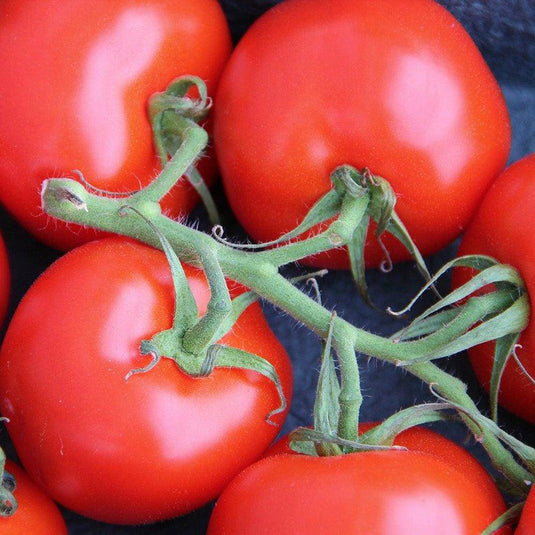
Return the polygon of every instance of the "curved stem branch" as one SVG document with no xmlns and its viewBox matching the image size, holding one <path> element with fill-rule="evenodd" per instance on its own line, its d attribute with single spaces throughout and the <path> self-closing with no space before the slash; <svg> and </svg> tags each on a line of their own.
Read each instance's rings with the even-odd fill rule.
<svg viewBox="0 0 535 535">
<path fill-rule="evenodd" d="M 200 154 L 205 148 L 208 142 L 208 135 L 205 130 L 194 122 L 190 120 L 182 118 L 177 118 L 181 122 L 182 130 L 182 143 L 177 151 L 165 166 L 160 174 L 147 186 L 138 192 L 132 195 L 131 202 L 139 202 L 139 198 L 145 201 L 159 202 L 170 190 L 176 183 L 178 179 L 186 173 L 194 163 Z"/>
<path fill-rule="evenodd" d="M 223 275 L 250 288 L 257 294 L 303 323 L 322 338 L 327 338 L 332 315 L 328 310 L 296 288 L 278 272 L 278 262 L 272 262 L 268 253 L 258 254 L 236 250 L 216 241 L 207 235 L 169 219 L 156 211 L 151 220 L 166 237 L 180 259 L 198 265 L 199 251 L 210 249 L 218 260 Z M 146 225 L 139 225 L 137 221 L 119 212 L 125 201 L 99 197 L 86 191 L 81 184 L 65 179 L 50 179 L 44 183 L 42 194 L 44 211 L 61 219 L 95 227 L 132 237 L 161 248 L 159 240 Z M 481 310 L 477 310 L 474 314 L 458 314 L 450 333 L 446 330 L 437 336 L 431 335 L 425 337 L 425 342 L 396 342 L 373 334 L 352 325 L 339 317 L 335 318 L 333 344 L 349 372 L 347 377 L 356 377 L 355 351 L 395 364 L 408 355 L 421 350 L 423 355 L 437 349 L 456 332 L 465 332 L 474 326 L 474 316 L 478 321 Z M 429 384 L 433 384 L 440 395 L 471 412 L 477 410 L 463 383 L 440 369 L 430 361 L 407 365 L 407 370 Z M 480 429 L 473 422 L 467 421 L 468 426 L 477 433 L 482 432 L 482 442 L 495 465 L 516 486 L 525 488 L 525 483 L 534 477 L 515 460 L 512 454 L 488 428 Z M 157 198 L 169 183 L 171 179 L 167 176 L 149 192 L 152 199 Z M 353 409 L 349 409 L 348 418 L 354 418 Z M 313 239 L 305 247 L 319 243 Z M 344 423 L 343 433 L 351 433 Z M 319 242 L 322 251 L 325 242 Z M 357 399 L 352 406 L 359 405 Z"/>
<path fill-rule="evenodd" d="M 197 354 L 217 340 L 217 336 L 223 323 L 232 310 L 232 304 L 228 288 L 220 265 L 216 256 L 210 248 L 204 248 L 199 251 L 200 259 L 204 271 L 211 291 L 211 295 L 206 312 L 197 323 L 185 332 L 182 343 L 183 348 L 187 351 L 193 354 Z"/>
</svg>

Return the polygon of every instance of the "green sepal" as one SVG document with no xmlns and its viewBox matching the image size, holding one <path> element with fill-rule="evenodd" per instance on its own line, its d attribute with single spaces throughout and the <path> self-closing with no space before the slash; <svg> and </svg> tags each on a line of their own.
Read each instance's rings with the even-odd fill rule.
<svg viewBox="0 0 535 535">
<path fill-rule="evenodd" d="M 374 175 L 368 172 L 368 178 L 371 196 L 370 205 L 370 216 L 375 221 L 377 226 L 375 234 L 387 257 L 387 266 L 390 267 L 390 263 L 388 252 L 384 247 L 381 240 L 381 236 L 385 232 L 392 234 L 408 251 L 413 258 L 419 271 L 425 280 L 429 280 L 431 277 L 424 260 L 418 248 L 414 242 L 405 226 L 395 211 L 396 196 L 388 181 L 381 177 Z"/>
<path fill-rule="evenodd" d="M 205 119 L 211 106 L 211 99 L 208 97 L 206 85 L 201 78 L 194 76 L 184 76 L 178 78 L 169 84 L 165 91 L 156 93 L 150 97 L 148 107 L 149 117 L 153 126 L 159 115 L 169 110 L 194 121 L 199 122 Z M 193 98 L 187 94 L 194 87 L 197 91 L 200 98 Z"/>
<path fill-rule="evenodd" d="M 177 335 L 177 340 L 198 321 L 198 308 L 182 265 L 170 243 L 163 233 L 148 219 L 135 208 L 127 205 L 126 208 L 138 214 L 147 224 L 153 231 L 159 240 L 171 271 L 172 278 L 175 297 L 173 321 L 173 330 Z"/>
<path fill-rule="evenodd" d="M 520 517 L 522 511 L 525 504 L 524 502 L 513 505 L 504 513 L 500 516 L 487 527 L 480 535 L 491 535 L 496 533 L 500 529 L 505 526 L 509 524 L 515 524 Z"/>
<path fill-rule="evenodd" d="M 212 231 L 214 236 L 218 241 L 237 249 L 242 249 L 251 250 L 268 248 L 288 241 L 302 234 L 317 225 L 323 223 L 336 216 L 342 205 L 342 197 L 336 190 L 330 190 L 314 204 L 300 224 L 290 231 L 282 235 L 278 238 L 267 242 L 240 244 L 226 241 L 222 236 L 222 228 L 217 227 Z"/>
<path fill-rule="evenodd" d="M 234 248 L 251 250 L 262 249 L 275 246 L 299 236 L 317 225 L 327 222 L 341 212 L 346 195 L 355 198 L 359 198 L 364 197 L 367 193 L 367 188 L 359 184 L 361 175 L 353 168 L 349 166 L 340 166 L 333 171 L 331 178 L 333 184 L 333 188 L 323 195 L 310 209 L 300 224 L 290 231 L 271 241 L 253 244 L 237 244 L 228 242 L 222 238 L 222 229 L 218 228 L 214 230 L 214 235 L 216 239 Z"/>
<path fill-rule="evenodd" d="M 380 237 L 387 229 L 395 207 L 396 201 L 396 197 L 394 192 L 389 183 L 384 179 L 378 176 L 372 174 L 366 170 L 365 173 L 370 191 L 370 216 L 375 221 L 377 226 L 376 231 L 376 237 Z"/>
<path fill-rule="evenodd" d="M 520 336 L 519 332 L 507 334 L 496 339 L 490 382 L 489 395 L 492 419 L 496 422 L 498 421 L 498 400 L 501 381 L 505 367 L 517 344 Z"/>
<path fill-rule="evenodd" d="M 300 453 L 309 453 L 316 456 L 320 455 L 317 451 L 311 449 L 311 444 L 320 444 L 332 446 L 330 456 L 352 453 L 370 451 L 405 450 L 405 448 L 400 446 L 391 446 L 368 444 L 361 443 L 360 441 L 354 441 L 343 439 L 335 435 L 320 432 L 314 429 L 303 427 L 298 427 L 290 433 L 290 448 Z"/>
<path fill-rule="evenodd" d="M 454 259 L 446 264 L 433 276 L 404 309 L 392 314 L 399 315 L 409 310 L 425 291 L 450 269 L 462 267 L 480 271 L 463 284 L 438 301 L 411 322 L 408 326 L 390 337 L 399 343 L 427 336 L 436 338 L 437 334 L 450 328 L 454 323 L 463 321 L 465 314 L 478 302 L 487 304 L 482 309 L 481 315 L 475 318 L 474 324 L 483 322 L 433 351 L 407 359 L 401 364 L 420 362 L 448 356 L 484 342 L 504 338 L 497 346 L 497 358 L 494 364 L 491 392 L 491 397 L 495 415 L 496 398 L 499 387 L 499 381 L 508 355 L 504 354 L 507 348 L 512 349 L 515 345 L 510 340 L 517 339 L 518 335 L 526 326 L 529 313 L 529 304 L 524 294 L 524 284 L 517 271 L 511 266 L 500 264 L 493 258 L 480 255 L 469 255 Z M 475 298 L 470 296 L 480 295 L 481 290 L 492 284 L 498 289 Z"/>
<path fill-rule="evenodd" d="M 441 309 L 454 304 L 477 292 L 489 284 L 507 284 L 510 288 L 523 289 L 524 285 L 522 280 L 515 268 L 501 263 L 490 257 L 482 255 L 467 255 L 450 260 L 432 276 L 405 308 L 398 312 L 388 311 L 394 315 L 401 315 L 409 311 L 425 292 L 435 284 L 444 275 L 453 268 L 465 267 L 480 271 L 465 283 L 448 294 L 426 310 L 412 322 L 414 324 L 433 314 Z"/>
<path fill-rule="evenodd" d="M 209 347 L 205 358 L 200 369 L 199 376 L 206 376 L 210 374 L 214 368 L 234 368 L 248 370 L 261 374 L 272 382 L 276 388 L 279 397 L 280 403 L 279 407 L 269 412 L 266 418 L 266 422 L 271 425 L 279 425 L 271 419 L 278 414 L 283 413 L 287 407 L 287 403 L 278 374 L 274 366 L 267 360 L 255 354 L 232 347 L 219 344 L 215 344 Z"/>
<path fill-rule="evenodd" d="M 365 255 L 365 246 L 369 225 L 369 218 L 362 219 L 362 223 L 355 228 L 351 241 L 347 245 L 348 254 L 350 263 L 350 268 L 353 280 L 362 299 L 369 305 L 373 305 L 368 289 L 366 278 Z"/>
<path fill-rule="evenodd" d="M 153 134 L 155 146 L 159 154 L 163 167 L 167 165 L 170 157 L 177 153 L 183 142 L 183 138 L 185 131 L 195 123 L 191 119 L 186 119 L 170 110 L 164 110 L 155 120 L 156 122 L 153 130 Z M 210 221 L 214 225 L 220 224 L 221 219 L 214 199 L 204 179 L 196 167 L 196 161 L 186 171 L 182 176 L 193 187 L 200 198 L 205 208 Z"/>
<path fill-rule="evenodd" d="M 215 343 L 224 336 L 231 330 L 241 314 L 254 302 L 258 301 L 259 295 L 252 291 L 247 291 L 232 299 L 232 308 L 230 313 L 221 324 L 213 338 L 211 344 Z"/>
<path fill-rule="evenodd" d="M 405 360 L 399 365 L 415 364 L 453 355 L 474 346 L 511 334 L 521 332 L 527 325 L 529 309 L 529 303 L 526 295 L 522 296 L 505 308 L 504 307 L 509 297 L 508 293 L 502 294 L 497 292 L 487 295 L 492 297 L 492 301 L 497 301 L 496 306 L 492 307 L 492 303 L 489 298 L 489 308 L 492 312 L 489 317 L 482 315 L 481 322 L 474 327 L 438 349 Z M 472 298 L 472 301 L 465 306 L 468 307 L 476 300 L 485 301 L 487 296 Z M 500 297 L 505 297 L 499 302 L 495 299 Z M 460 313 L 452 321 L 461 317 Z M 445 325 L 442 329 L 446 329 L 449 325 Z M 496 314 L 499 309 L 503 310 Z"/>
<path fill-rule="evenodd" d="M 195 190 L 199 196 L 203 204 L 211 224 L 214 225 L 219 225 L 221 222 L 221 218 L 213 197 L 203 177 L 195 166 L 191 166 L 185 174 L 185 176 L 189 183 Z"/>
<path fill-rule="evenodd" d="M 185 331 L 182 338 L 182 347 L 186 352 L 194 354 L 204 354 L 206 350 L 217 338 L 218 332 L 222 324 L 232 311 L 232 304 L 229 290 L 217 256 L 212 248 L 201 246 L 198 250 L 198 260 L 200 261 L 210 289 L 210 298 L 207 307 L 206 312 L 200 317 L 196 323 Z"/>
<path fill-rule="evenodd" d="M 385 254 L 388 269 L 391 263 L 388 252 L 382 242 L 381 237 L 384 232 L 388 232 L 401 242 L 411 255 L 424 279 L 429 280 L 431 276 L 421 254 L 404 225 L 395 211 L 396 196 L 391 186 L 384 178 L 374 175 L 367 169 L 361 172 L 345 164 L 336 169 L 332 176 L 343 182 L 345 191 L 355 197 L 366 195 L 369 202 L 365 216 L 361 217 L 355 226 L 352 239 L 347 245 L 349 254 L 351 271 L 359 292 L 367 304 L 372 304 L 368 292 L 364 275 L 365 271 L 365 263 L 364 250 L 370 219 L 374 220 L 376 224 L 375 236 Z"/>
<path fill-rule="evenodd" d="M 331 320 L 327 337 L 324 344 L 314 406 L 314 430 L 327 436 L 335 436 L 337 432 L 338 428 L 340 413 L 340 407 L 339 398 L 341 389 L 332 352 L 331 350 L 335 313 L 333 313 Z M 318 454 L 322 456 L 333 455 L 339 454 L 337 447 L 332 448 L 333 444 L 330 441 L 325 444 L 317 442 L 315 448 Z"/>
<path fill-rule="evenodd" d="M 402 432 L 416 426 L 442 421 L 446 421 L 451 420 L 452 416 L 444 413 L 448 410 L 456 408 L 447 402 L 441 402 L 439 403 L 426 403 L 409 407 L 395 413 L 373 428 L 360 435 L 359 441 L 364 444 L 389 446 L 393 445 L 395 438 Z"/>
<path fill-rule="evenodd" d="M 169 158 L 173 156 L 179 149 L 183 141 L 184 132 L 194 124 L 199 123 L 205 120 L 211 107 L 211 100 L 208 96 L 206 85 L 201 78 L 194 76 L 185 76 L 177 79 L 170 84 L 164 92 L 153 94 L 149 100 L 148 111 L 152 128 L 154 145 L 163 167 L 167 164 Z M 219 224 L 220 218 L 216 205 L 210 191 L 201 175 L 193 164 L 183 176 L 196 191 L 201 199 L 212 224 Z M 192 88 L 196 88 L 200 98 L 193 98 L 187 94 Z"/>
<path fill-rule="evenodd" d="M 304 281 L 308 282 L 309 280 L 316 279 L 316 277 L 321 277 L 325 276 L 328 272 L 328 270 L 326 269 L 322 269 L 316 271 L 295 276 L 288 279 L 292 284 L 296 284 L 300 282 Z"/>
<path fill-rule="evenodd" d="M 413 339 L 420 338 L 426 335 L 431 334 L 439 330 L 445 325 L 449 324 L 459 316 L 463 311 L 463 307 L 455 307 L 441 311 L 429 316 L 424 317 L 418 321 L 414 321 L 407 326 L 390 336 L 390 338 L 398 343 Z"/>
<path fill-rule="evenodd" d="M 316 443 L 305 435 L 301 435 L 301 430 L 307 428 L 298 428 L 289 433 L 288 441 L 289 439 L 288 445 L 291 450 L 297 453 L 310 456 L 319 456 L 316 448 Z M 342 451 L 340 447 L 333 445 L 333 455 L 341 455 Z"/>
<path fill-rule="evenodd" d="M 466 415 L 480 430 L 487 429 L 500 441 L 507 446 L 528 470 L 530 474 L 535 474 L 535 448 L 524 443 L 498 426 L 496 422 L 477 411 L 471 411 L 451 401 L 446 400 L 441 396 L 431 387 L 430 388 L 434 395 L 442 401 L 446 402 L 454 408 L 461 414 Z M 531 485 L 531 481 L 524 481 L 525 486 Z"/>
<path fill-rule="evenodd" d="M 393 211 L 385 229 L 396 238 L 408 251 L 414 260 L 418 270 L 425 280 L 429 280 L 431 277 L 424 259 L 418 248 L 412 239 L 408 231 L 395 211 Z"/>
<path fill-rule="evenodd" d="M 365 273 L 365 246 L 370 220 L 370 192 L 367 175 L 359 172 L 354 168 L 348 165 L 342 165 L 335 169 L 331 176 L 334 185 L 343 197 L 340 213 L 339 220 L 351 228 L 350 239 L 345 240 L 350 264 L 350 270 L 357 289 L 362 298 L 368 305 L 373 306 L 368 290 Z"/>
</svg>

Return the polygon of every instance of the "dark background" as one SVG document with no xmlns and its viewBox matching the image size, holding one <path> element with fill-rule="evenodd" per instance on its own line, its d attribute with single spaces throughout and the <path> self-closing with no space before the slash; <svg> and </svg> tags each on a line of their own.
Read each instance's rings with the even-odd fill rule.
<svg viewBox="0 0 535 535">
<path fill-rule="evenodd" d="M 473 37 L 503 88 L 513 122 L 513 146 L 510 158 L 512 162 L 535 150 L 535 5 L 531 0 L 500 1 L 441 0 L 442 4 L 454 14 Z M 265 311 L 272 326 L 291 356 L 295 371 L 295 388 L 294 399 L 284 431 L 310 422 L 320 351 L 319 340 L 289 317 L 265 304 Z M 427 388 L 409 375 L 391 366 L 362 359 L 362 385 L 365 399 L 362 420 L 379 420 L 402 408 L 431 398 Z M 10 313 L 34 279 L 57 257 L 58 253 L 37 242 L 0 209 L 0 227 L 8 247 L 13 279 Z M 350 276 L 343 272 L 332 272 L 320 281 L 323 303 L 356 325 L 380 334 L 389 334 L 400 327 L 396 320 L 363 305 L 353 291 Z M 208 507 L 185 517 L 150 526 L 132 527 L 114 526 L 93 522 L 64 510 L 70 534 L 204 534 L 210 511 Z M 422 282 L 413 265 L 408 263 L 396 266 L 390 275 L 371 270 L 368 275 L 371 296 L 381 309 L 391 305 L 394 309 L 403 307 L 419 288 Z M 220 0 L 229 20 L 235 42 L 258 16 L 277 2 L 264 0 Z M 465 356 L 461 355 L 442 364 L 467 382 L 472 396 L 485 407 L 485 396 L 475 381 Z M 535 446 L 535 432 L 527 425 L 505 413 L 501 415 L 501 425 Z M 461 424 L 439 429 L 468 448 L 486 464 L 485 456 L 469 437 Z M 455 243 L 427 261 L 432 272 L 455 253 Z M 16 457 L 4 428 L 0 427 L 0 446 L 4 447 L 10 457 Z M 205 221 L 204 213 L 199 208 L 191 217 Z M 230 218 L 228 226 L 236 232 L 240 232 Z M 221 205 L 224 201 L 220 188 L 216 193 Z M 445 280 L 441 288 L 448 287 Z"/>
</svg>

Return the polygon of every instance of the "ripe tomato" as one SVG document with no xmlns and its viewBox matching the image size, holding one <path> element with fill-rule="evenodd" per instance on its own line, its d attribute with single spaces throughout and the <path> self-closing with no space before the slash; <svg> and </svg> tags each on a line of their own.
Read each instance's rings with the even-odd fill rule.
<svg viewBox="0 0 535 535">
<path fill-rule="evenodd" d="M 71 176 L 73 169 L 80 170 L 93 185 L 102 189 L 123 192 L 137 189 L 151 180 L 159 169 L 146 109 L 148 97 L 155 92 L 164 90 L 169 82 L 181 75 L 198 75 L 207 81 L 209 94 L 213 94 L 221 71 L 231 51 L 230 33 L 224 14 L 217 0 L 96 0 L 89 2 L 82 0 L 7 0 L 2 3 L 2 21 L 0 25 L 0 153 L 0 202 L 30 231 L 48 244 L 64 250 L 96 237 L 93 230 L 68 228 L 63 224 L 49 221 L 40 209 L 40 185 L 43 179 L 53 176 Z M 174 215 L 190 211 L 198 198 L 190 186 L 182 183 L 164 203 L 165 209 Z M 214 175 L 214 164 L 206 162 L 202 172 Z"/>
<path fill-rule="evenodd" d="M 18 503 L 18 507 L 13 516 L 6 518 L 0 517 L 0 532 L 4 535 L 67 535 L 67 529 L 61 513 L 56 506 L 29 478 L 23 470 L 9 460 L 6 464 L 6 470 L 16 478 L 16 487 L 14 494 Z"/>
<path fill-rule="evenodd" d="M 174 306 L 171 276 L 164 254 L 159 251 L 125 239 L 111 238 L 85 244 L 59 259 L 34 284 L 20 303 L 7 332 L 0 355 L 0 410 L 10 421 L 6 425 L 23 465 L 34 480 L 56 501 L 85 516 L 113 523 L 132 524 L 152 522 L 186 513 L 214 499 L 235 474 L 259 457 L 276 435 L 279 427 L 266 422 L 266 415 L 281 404 L 275 385 L 255 372 L 220 368 L 204 379 L 187 377 L 172 360 L 162 359 L 152 371 L 125 379 L 126 373 L 151 361 L 138 353 L 140 341 L 170 327 Z M 270 329 L 257 303 L 248 307 L 222 342 L 262 356 L 276 367 L 288 402 L 291 396 L 291 367 L 286 353 Z M 202 271 L 185 267 L 200 313 L 205 312 L 210 293 Z M 234 296 L 244 290 L 235 285 L 231 289 Z M 284 414 L 273 416 L 280 425 Z"/>
<path fill-rule="evenodd" d="M 513 535 L 532 535 L 535 530 L 535 493 L 532 489 L 529 494 L 521 515 L 519 523 Z"/>
<path fill-rule="evenodd" d="M 529 296 L 535 296 L 535 237 L 532 226 L 533 216 L 535 209 L 535 154 L 526 157 L 510 166 L 492 185 L 462 240 L 458 255 L 473 254 L 480 254 L 492 256 L 503 263 L 513 265 L 519 272 L 525 282 Z M 515 414 L 535 424 L 535 385 L 522 371 L 514 359 L 510 359 L 502 376 L 498 400 L 501 405 Z M 494 343 L 486 343 L 469 350 L 470 361 L 479 380 L 485 388 L 489 386 L 494 353 Z M 516 351 L 518 358 L 531 376 L 535 378 L 535 323 L 531 320 L 519 339 L 520 346 Z M 462 283 L 464 275 L 455 273 L 454 284 Z"/>
<path fill-rule="evenodd" d="M 252 237 L 259 241 L 270 240 L 295 227 L 315 201 L 330 189 L 329 173 L 342 163 L 368 169 L 390 181 L 398 197 L 397 211 L 424 255 L 432 254 L 453 240 L 468 222 L 489 185 L 506 163 L 511 141 L 509 116 L 499 86 L 470 37 L 450 13 L 432 0 L 401 2 L 394 0 L 330 0 L 326 8 L 325 0 L 288 0 L 270 10 L 253 25 L 238 44 L 222 76 L 215 100 L 214 141 L 225 189 L 235 215 Z M 348 267 L 347 256 L 341 249 L 308 262 L 327 267 Z M 385 257 L 376 240 L 368 240 L 367 265 L 376 267 Z M 391 235 L 384 240 L 393 260 L 407 259 L 407 253 Z"/>
<path fill-rule="evenodd" d="M 465 473 L 470 474 L 470 478 L 477 483 L 482 492 L 498 506 L 503 508 L 503 499 L 490 475 L 476 459 L 467 450 L 441 435 L 423 427 L 412 427 L 397 435 L 394 444 L 398 446 L 402 446 L 412 451 L 417 451 L 434 455 L 444 461 L 451 466 L 459 468 Z M 289 445 L 289 436 L 287 435 L 276 441 L 266 452 L 265 457 L 284 453 L 297 454 Z M 378 424 L 364 422 L 359 425 L 359 432 L 363 433 Z"/>
<path fill-rule="evenodd" d="M 404 432 L 395 443 L 408 447 L 409 451 L 375 451 L 332 457 L 315 457 L 282 453 L 267 457 L 247 468 L 233 480 L 218 500 L 209 524 L 208 535 L 235 534 L 288 534 L 301 533 L 326 535 L 330 534 L 409 535 L 479 535 L 487 525 L 505 511 L 504 501 L 492 481 L 479 464 L 458 446 L 439 436 L 425 430 L 416 429 Z M 505 527 L 496 532 L 502 535 L 511 534 L 510 527 Z M 278 451 L 284 450 L 284 441 Z"/>
<path fill-rule="evenodd" d="M 2 324 L 7 310 L 10 292 L 10 272 L 8 256 L 4 241 L 0 234 L 0 327 Z"/>
</svg>

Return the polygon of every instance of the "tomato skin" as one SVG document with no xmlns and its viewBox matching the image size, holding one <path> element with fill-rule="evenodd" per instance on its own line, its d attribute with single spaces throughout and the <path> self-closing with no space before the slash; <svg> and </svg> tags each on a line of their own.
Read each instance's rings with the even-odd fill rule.
<svg viewBox="0 0 535 535">
<path fill-rule="evenodd" d="M 505 165 L 511 142 L 510 122 L 504 100 L 497 83 L 468 34 L 446 10 L 432 0 L 417 0 L 401 3 L 396 0 L 330 0 L 327 9 L 324 0 L 288 0 L 274 7 L 253 24 L 235 49 L 218 86 L 214 125 L 214 142 L 225 189 L 232 208 L 243 227 L 258 241 L 268 241 L 295 227 L 315 201 L 331 187 L 329 175 L 338 165 L 347 164 L 368 169 L 389 180 L 398 196 L 397 211 L 424 255 L 432 254 L 453 240 L 469 221 L 488 186 Z M 308 259 L 307 263 L 335 268 L 348 267 L 347 254 L 340 250 Z M 385 257 L 374 238 L 367 248 L 367 266 L 377 266 Z M 384 239 L 393 260 L 407 259 L 408 255 L 392 236 Z"/>
<path fill-rule="evenodd" d="M 525 282 L 528 295 L 535 296 L 535 237 L 532 226 L 533 216 L 535 209 L 535 153 L 515 162 L 499 176 L 487 193 L 477 213 L 462 239 L 458 255 L 479 254 L 488 255 L 503 263 L 511 265 L 517 269 Z M 514 359 L 510 359 L 504 371 L 501 382 L 498 400 L 503 407 L 534 424 L 535 422 L 535 387 L 520 369 Z M 487 343 L 469 349 L 469 357 L 477 377 L 485 388 L 489 387 L 494 351 L 494 343 Z M 531 318 L 519 341 L 520 347 L 516 351 L 518 357 L 531 376 L 535 377 L 535 324 Z M 459 271 L 454 274 L 454 286 L 461 284 L 466 278 L 466 271 Z"/>
<path fill-rule="evenodd" d="M 532 489 L 529 494 L 526 502 L 522 511 L 521 517 L 517 527 L 514 532 L 514 535 L 533 535 L 535 528 L 535 493 Z"/>
<path fill-rule="evenodd" d="M 1 326 L 7 311 L 9 300 L 11 279 L 9 261 L 5 243 L 0 233 L 0 326 Z"/>
<path fill-rule="evenodd" d="M 56 505 L 30 480 L 28 476 L 21 468 L 11 461 L 6 461 L 6 470 L 16 478 L 16 488 L 14 494 L 19 505 L 13 516 L 6 518 L 0 518 L 0 530 L 3 535 L 67 535 L 67 528 L 60 512 Z"/>
<path fill-rule="evenodd" d="M 217 0 L 94 0 L 46 0 L 36 3 L 31 0 L 5 0 L 2 5 L 2 21 L 0 25 L 0 165 L 0 201 L 26 229 L 49 245 L 61 249 L 71 248 L 97 236 L 93 230 L 73 228 L 49 220 L 40 210 L 40 186 L 44 178 L 72 175 L 73 170 L 80 170 L 91 184 L 105 190 L 124 192 L 138 189 L 151 180 L 161 168 L 153 147 L 146 102 L 152 93 L 164 90 L 169 82 L 182 75 L 194 74 L 206 79 L 210 96 L 214 94 L 218 78 L 231 50 L 230 32 L 223 12 Z M 191 186 L 182 183 L 165 201 L 164 209 L 174 215 L 189 213 L 198 199 Z M 215 162 L 204 157 L 201 170 L 210 181 L 215 173 Z"/>
<path fill-rule="evenodd" d="M 424 427 L 415 426 L 398 434 L 394 442 L 395 446 L 402 446 L 410 450 L 433 455 L 450 465 L 459 469 L 463 472 L 470 475 L 471 480 L 475 482 L 488 499 L 493 501 L 497 508 L 504 507 L 503 499 L 493 480 L 490 475 L 477 460 L 467 450 L 445 437 Z M 289 447 L 289 435 L 286 435 L 271 445 L 263 456 L 269 456 L 281 454 L 298 454 Z M 363 433 L 376 426 L 378 423 L 362 422 L 359 425 L 359 433 Z"/>
<path fill-rule="evenodd" d="M 289 534 L 304 533 L 312 535 L 358 534 L 381 535 L 422 535 L 431 533 L 438 535 L 479 535 L 487 525 L 504 511 L 503 500 L 500 506 L 486 497 L 478 486 L 469 476 L 435 456 L 421 452 L 392 450 L 351 454 L 333 457 L 318 457 L 284 454 L 265 458 L 247 468 L 235 478 L 218 499 L 209 524 L 208 535 Z M 497 533 L 510 534 L 510 528 L 504 528 Z"/>
<path fill-rule="evenodd" d="M 424 427 L 416 426 L 397 434 L 393 445 L 404 447 L 411 451 L 424 453 L 435 457 L 465 474 L 469 475 L 470 480 L 478 489 L 478 493 L 484 496 L 487 503 L 497 511 L 505 511 L 505 504 L 502 496 L 490 475 L 474 456 L 469 453 L 466 449 L 438 433 Z M 285 435 L 272 444 L 264 455 L 264 457 L 283 454 L 298 454 L 289 447 L 289 435 Z M 359 427 L 359 433 L 363 433 L 376 426 L 375 422 L 360 422 Z M 508 527 L 496 533 L 504 535 L 510 533 Z"/>
<path fill-rule="evenodd" d="M 235 474 L 260 456 L 280 429 L 266 422 L 267 414 L 281 403 L 274 385 L 262 376 L 243 370 L 217 369 L 207 378 L 189 378 L 170 359 L 162 359 L 152 371 L 124 379 L 129 370 L 148 364 L 151 358 L 139 356 L 139 341 L 170 327 L 174 302 L 169 268 L 162 252 L 124 239 L 114 238 L 88 243 L 63 256 L 38 279 L 21 302 L 8 329 L 0 355 L 0 410 L 10 421 L 6 425 L 21 460 L 31 477 L 62 505 L 91 518 L 117 524 L 135 524 L 153 522 L 189 512 L 214 499 Z M 291 368 L 286 352 L 270 330 L 258 304 L 251 305 L 222 342 L 256 353 L 271 361 L 277 370 L 289 403 L 291 396 Z M 201 271 L 184 266 L 201 313 L 206 309 L 210 291 Z M 231 287 L 233 296 L 244 290 L 236 285 Z M 285 414 L 273 417 L 281 425 Z"/>
</svg>

